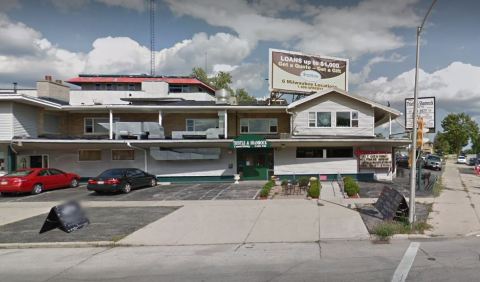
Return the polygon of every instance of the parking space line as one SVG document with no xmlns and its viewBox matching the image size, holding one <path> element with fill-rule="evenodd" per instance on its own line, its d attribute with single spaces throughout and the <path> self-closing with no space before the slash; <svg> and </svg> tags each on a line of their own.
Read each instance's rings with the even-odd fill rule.
<svg viewBox="0 0 480 282">
<path fill-rule="evenodd" d="M 225 189 L 221 190 L 213 199 L 212 197 L 212 200 L 216 200 L 219 196 L 223 194 L 223 192 L 229 188 L 231 188 L 231 185 L 228 185 Z"/>
<path fill-rule="evenodd" d="M 403 282 L 405 281 L 410 270 L 412 266 L 418 250 L 421 243 L 417 242 L 411 242 L 403 257 L 396 269 L 393 276 L 391 281 L 394 282 Z"/>
<path fill-rule="evenodd" d="M 207 192 L 202 195 L 203 196 L 198 199 L 199 200 L 203 200 L 205 197 L 206 196 L 212 191 L 216 190 L 216 188 L 213 188 L 207 191 Z"/>
<path fill-rule="evenodd" d="M 258 189 L 253 198 L 252 198 L 254 201 L 257 197 L 261 190 L 262 189 Z"/>
<path fill-rule="evenodd" d="M 188 189 L 190 189 L 193 187 L 187 187 L 177 192 L 170 196 L 165 197 L 163 200 L 164 201 L 166 201 L 173 198 L 173 200 L 177 200 L 176 197 L 178 195 L 184 191 Z M 197 186 L 197 184 L 193 185 L 196 186 Z"/>
</svg>

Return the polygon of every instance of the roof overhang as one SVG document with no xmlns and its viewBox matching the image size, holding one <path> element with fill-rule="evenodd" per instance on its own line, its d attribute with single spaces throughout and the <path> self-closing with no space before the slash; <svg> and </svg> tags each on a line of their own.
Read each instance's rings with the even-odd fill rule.
<svg viewBox="0 0 480 282">
<path fill-rule="evenodd" d="M 15 102 L 42 107 L 48 109 L 62 109 L 62 105 L 60 104 L 48 101 L 38 98 L 25 95 L 21 94 L 9 94 L 5 95 L 3 94 L 1 95 L 0 96 L 0 101 Z"/>
</svg>

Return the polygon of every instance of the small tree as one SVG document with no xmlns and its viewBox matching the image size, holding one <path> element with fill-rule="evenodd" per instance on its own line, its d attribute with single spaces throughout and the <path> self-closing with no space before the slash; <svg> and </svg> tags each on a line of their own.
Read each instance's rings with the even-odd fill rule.
<svg viewBox="0 0 480 282">
<path fill-rule="evenodd" d="M 360 191 L 360 189 L 358 183 L 351 177 L 348 176 L 344 178 L 344 187 L 345 191 L 349 197 L 351 197 L 357 195 Z"/>
<path fill-rule="evenodd" d="M 310 183 L 310 187 L 308 191 L 308 196 L 312 198 L 319 198 L 320 194 L 321 185 L 319 181 L 320 180 L 311 180 Z"/>
</svg>

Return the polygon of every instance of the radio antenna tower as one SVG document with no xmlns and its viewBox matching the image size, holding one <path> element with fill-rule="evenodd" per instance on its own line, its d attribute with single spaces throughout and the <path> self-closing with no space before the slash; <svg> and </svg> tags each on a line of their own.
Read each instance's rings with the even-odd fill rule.
<svg viewBox="0 0 480 282">
<path fill-rule="evenodd" d="M 150 3 L 150 74 L 151 76 L 155 76 L 155 0 L 150 0 L 149 5 Z"/>
</svg>

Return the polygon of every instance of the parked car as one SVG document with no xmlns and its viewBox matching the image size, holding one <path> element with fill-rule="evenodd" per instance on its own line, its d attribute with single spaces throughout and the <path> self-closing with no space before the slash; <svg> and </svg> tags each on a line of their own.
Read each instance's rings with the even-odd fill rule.
<svg viewBox="0 0 480 282">
<path fill-rule="evenodd" d="M 474 166 L 476 164 L 477 160 L 477 158 L 473 157 L 474 158 L 469 158 L 468 163 L 469 166 Z"/>
<path fill-rule="evenodd" d="M 442 161 L 440 157 L 435 155 L 430 155 L 426 158 L 425 167 L 426 168 L 441 170 L 442 168 Z"/>
<path fill-rule="evenodd" d="M 110 169 L 103 172 L 98 176 L 94 178 L 88 180 L 87 189 L 98 193 L 109 192 L 118 192 L 129 193 L 132 189 L 149 186 L 152 187 L 157 185 L 157 181 L 155 176 L 139 169 L 133 168 L 116 168 L 114 169 Z"/>
<path fill-rule="evenodd" d="M 397 166 L 407 168 L 409 167 L 409 163 L 408 162 L 409 157 L 406 155 L 398 155 L 397 154 L 396 159 Z"/>
<path fill-rule="evenodd" d="M 466 157 L 461 155 L 461 157 L 460 155 L 457 159 L 457 163 L 460 164 L 465 164 L 467 163 L 466 158 Z"/>
<path fill-rule="evenodd" d="M 67 173 L 57 169 L 51 168 L 29 168 L 27 169 L 21 169 L 0 177 L 0 191 L 2 194 L 17 193 L 24 193 L 28 192 L 32 194 L 38 194 L 46 190 L 70 187 L 78 187 L 80 176 L 73 173 Z"/>
</svg>

